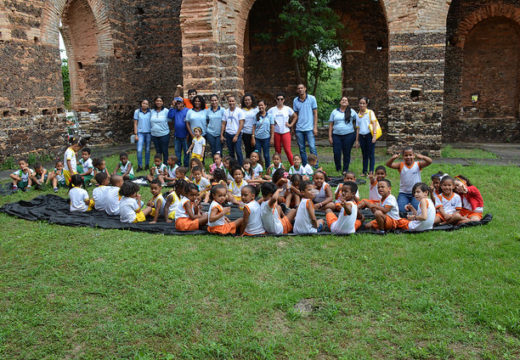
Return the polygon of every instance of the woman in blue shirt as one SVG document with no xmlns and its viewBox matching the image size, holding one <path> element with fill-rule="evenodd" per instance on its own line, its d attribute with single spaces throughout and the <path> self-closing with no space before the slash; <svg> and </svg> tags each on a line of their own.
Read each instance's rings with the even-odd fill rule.
<svg viewBox="0 0 520 360">
<path fill-rule="evenodd" d="M 267 169 L 270 165 L 270 145 L 274 144 L 274 119 L 272 115 L 267 112 L 265 101 L 259 100 L 257 104 L 258 108 L 258 111 L 256 115 L 256 120 L 253 125 L 252 132 L 252 143 L 255 147 L 255 151 L 260 155 L 262 149 L 265 162 L 265 168 Z"/>
<path fill-rule="evenodd" d="M 159 96 L 154 99 L 154 109 L 151 110 L 151 137 L 155 147 L 157 153 L 163 155 L 163 162 L 166 163 L 168 158 L 168 148 L 170 137 L 170 130 L 168 122 L 172 121 L 168 118 L 168 114 L 169 110 L 164 107 L 164 103 L 163 98 Z"/>
<path fill-rule="evenodd" d="M 137 143 L 137 156 L 138 166 L 137 171 L 142 171 L 142 156 L 143 144 L 145 148 L 145 169 L 148 170 L 149 168 L 150 156 L 151 132 L 151 125 L 150 121 L 151 117 L 151 113 L 149 109 L 149 101 L 145 99 L 141 101 L 139 109 L 135 110 L 134 115 L 134 129 L 135 139 Z"/>
<path fill-rule="evenodd" d="M 218 100 L 218 96 L 214 93 L 210 98 L 210 108 L 206 110 L 206 116 L 208 124 L 206 131 L 206 139 L 210 146 L 212 154 L 213 155 L 218 152 L 222 154 L 222 146 L 220 137 L 222 126 L 222 121 L 224 113 L 224 109 L 219 106 Z"/>
<path fill-rule="evenodd" d="M 356 139 L 355 125 L 356 113 L 349 105 L 348 98 L 344 95 L 340 101 L 339 108 L 333 110 L 329 119 L 329 141 L 333 146 L 334 159 L 336 170 L 346 172 L 349 168 L 351 151 Z M 343 154 L 343 162 L 342 164 L 341 159 Z"/>
</svg>

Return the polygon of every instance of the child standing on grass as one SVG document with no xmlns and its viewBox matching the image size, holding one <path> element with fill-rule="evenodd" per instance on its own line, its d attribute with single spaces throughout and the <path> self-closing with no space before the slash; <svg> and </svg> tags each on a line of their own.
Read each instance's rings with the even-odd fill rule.
<svg viewBox="0 0 520 360">
<path fill-rule="evenodd" d="M 94 168 L 93 163 L 91 157 L 91 152 L 90 148 L 86 147 L 81 150 L 81 158 L 77 167 L 78 171 L 82 177 L 86 185 L 89 184 L 94 176 Z"/>
<path fill-rule="evenodd" d="M 164 178 L 166 171 L 166 166 L 162 161 L 162 155 L 157 153 L 154 157 L 154 166 L 150 168 L 150 172 L 147 176 L 147 181 L 151 182 L 155 179 L 159 180 L 162 186 L 164 186 Z"/>
<path fill-rule="evenodd" d="M 391 183 L 388 179 L 384 179 L 378 182 L 378 191 L 381 196 L 380 202 L 375 204 L 367 201 L 360 203 L 358 207 L 359 209 L 366 207 L 370 209 L 375 216 L 375 220 L 372 221 L 365 225 L 369 229 L 373 229 L 377 230 L 381 233 L 398 229 L 406 229 L 408 221 L 406 219 L 402 219 L 399 214 L 399 210 L 396 198 L 391 193 Z"/>
<path fill-rule="evenodd" d="M 90 199 L 87 191 L 82 188 L 83 184 L 83 179 L 79 174 L 75 174 L 71 176 L 70 185 L 69 195 L 70 201 L 70 212 L 84 212 L 91 211 L 94 206 L 94 201 Z"/>
<path fill-rule="evenodd" d="M 457 175 L 454 180 L 455 192 L 458 193 L 462 200 L 462 208 L 459 213 L 466 218 L 471 221 L 480 221 L 482 218 L 484 206 L 484 202 L 480 192 L 475 186 L 471 184 L 470 180 L 466 177 L 462 175 Z"/>
<path fill-rule="evenodd" d="M 206 144 L 206 140 L 205 139 L 202 135 L 202 129 L 199 127 L 195 127 L 193 130 L 194 135 L 195 135 L 192 141 L 192 143 L 187 151 L 187 153 L 191 153 L 191 158 L 196 158 L 200 160 L 201 162 L 203 161 Z"/>
<path fill-rule="evenodd" d="M 241 218 L 234 221 L 231 221 L 225 216 L 230 214 L 231 208 L 224 206 L 227 200 L 227 187 L 223 184 L 219 184 L 212 187 L 210 193 L 212 200 L 208 214 L 208 227 L 207 229 L 209 233 L 222 234 L 220 235 L 236 234 L 237 230 L 241 227 L 243 219 Z"/>
<path fill-rule="evenodd" d="M 270 182 L 266 182 L 261 185 L 262 198 L 261 209 L 261 218 L 263 226 L 267 233 L 277 235 L 286 234 L 292 231 L 292 222 L 294 221 L 296 214 L 296 209 L 290 210 L 286 216 L 278 204 L 278 200 L 281 190 L 282 189 L 277 189 L 276 185 Z"/>
<path fill-rule="evenodd" d="M 294 155 L 293 159 L 294 163 L 294 165 L 290 167 L 289 172 L 290 175 L 297 174 L 302 176 L 305 181 L 309 180 L 312 178 L 314 171 L 312 167 L 308 164 L 307 163 L 304 167 L 302 164 L 302 160 L 300 155 Z"/>
<path fill-rule="evenodd" d="M 69 140 L 70 145 L 65 152 L 64 157 L 64 168 L 63 172 L 65 177 L 66 185 L 70 185 L 70 180 L 72 175 L 77 174 L 77 164 L 76 153 L 83 148 L 86 144 L 86 140 L 75 137 L 71 137 Z"/>
<path fill-rule="evenodd" d="M 255 200 L 256 196 L 256 190 L 252 185 L 247 185 L 242 188 L 241 193 L 242 200 L 245 204 L 243 210 L 243 221 L 241 227 L 241 234 L 247 236 L 251 236 L 265 234 L 265 230 L 262 223 L 260 204 Z"/>
<path fill-rule="evenodd" d="M 11 176 L 12 182 L 12 187 L 15 192 L 19 189 L 25 190 L 31 188 L 32 182 L 31 177 L 33 176 L 34 172 L 29 166 L 25 159 L 20 159 L 18 162 L 20 169 L 9 175 Z"/>
<path fill-rule="evenodd" d="M 64 166 L 62 161 L 56 161 L 54 171 L 49 174 L 48 181 L 51 182 L 52 186 L 53 186 L 54 192 L 58 192 L 58 187 L 66 187 L 66 183 L 65 178 L 63 172 Z"/>
<path fill-rule="evenodd" d="M 441 181 L 440 185 L 441 189 L 441 194 L 435 198 L 435 205 L 437 209 L 437 214 L 435 220 L 435 224 L 447 224 L 458 225 L 468 221 L 460 213 L 462 206 L 462 202 L 460 196 L 454 192 L 454 181 L 452 177 L 448 176 L 444 176 Z"/>
<path fill-rule="evenodd" d="M 429 187 L 424 183 L 416 183 L 412 190 L 414 197 L 418 200 L 419 204 L 418 211 L 410 204 L 406 205 L 406 210 L 412 213 L 408 217 L 408 230 L 417 231 L 432 230 L 436 215 L 435 206 L 430 198 L 431 195 Z"/>
<path fill-rule="evenodd" d="M 361 226 L 361 222 L 357 220 L 358 207 L 355 199 L 355 195 L 357 191 L 357 183 L 348 180 L 347 182 L 343 183 L 341 187 L 339 202 L 340 206 L 339 218 L 334 214 L 332 210 L 328 209 L 326 211 L 326 218 L 327 224 L 331 232 L 335 234 L 352 234 Z"/>
<path fill-rule="evenodd" d="M 417 210 L 418 204 L 412 193 L 412 189 L 415 184 L 421 182 L 421 170 L 432 163 L 432 159 L 419 153 L 414 153 L 413 148 L 408 146 L 403 149 L 402 154 L 403 161 L 399 163 L 393 163 L 401 154 L 395 154 L 387 161 L 386 166 L 399 171 L 400 175 L 400 181 L 399 194 L 397 200 L 400 213 L 406 213 L 405 205 L 410 204 Z M 414 161 L 416 157 L 421 161 Z"/>
<path fill-rule="evenodd" d="M 37 189 L 42 189 L 45 185 L 48 179 L 47 170 L 43 167 L 41 163 L 37 162 L 34 166 L 34 171 L 30 179 L 31 179 L 32 183 L 35 187 Z"/>
<path fill-rule="evenodd" d="M 314 185 L 309 181 L 303 181 L 300 185 L 300 189 L 303 197 L 297 209 L 293 229 L 294 234 L 310 234 L 322 231 L 324 223 L 323 219 L 317 220 L 312 200 L 314 197 Z"/>
<path fill-rule="evenodd" d="M 117 166 L 113 174 L 122 176 L 125 181 L 130 180 L 134 180 L 135 178 L 134 172 L 132 164 L 128 159 L 128 155 L 126 152 L 122 152 L 121 154 L 120 152 L 120 161 Z"/>
<path fill-rule="evenodd" d="M 120 203 L 120 221 L 124 223 L 137 223 L 146 221 L 146 216 L 150 214 L 152 210 L 151 208 L 141 209 L 141 196 L 139 193 L 139 186 L 131 181 L 125 181 L 121 187 L 119 192 L 122 197 Z"/>
<path fill-rule="evenodd" d="M 199 194 L 198 188 L 195 184 L 187 183 L 181 191 L 181 197 L 175 212 L 175 228 L 180 231 L 194 231 L 200 229 L 207 224 L 208 220 L 207 214 L 202 212 L 200 207 L 198 198 Z"/>
<path fill-rule="evenodd" d="M 151 200 L 146 205 L 152 209 L 150 215 L 154 219 L 149 223 L 156 223 L 160 216 L 164 216 L 165 201 L 161 192 L 162 188 L 160 181 L 158 179 L 154 179 L 150 185 L 150 190 L 153 196 Z"/>
</svg>

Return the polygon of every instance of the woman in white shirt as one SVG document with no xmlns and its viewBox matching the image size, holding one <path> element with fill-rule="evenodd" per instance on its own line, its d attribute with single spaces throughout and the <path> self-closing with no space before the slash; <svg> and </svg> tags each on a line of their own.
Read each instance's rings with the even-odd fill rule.
<svg viewBox="0 0 520 360">
<path fill-rule="evenodd" d="M 291 136 L 290 132 L 296 121 L 294 110 L 290 107 L 284 105 L 285 96 L 282 92 L 276 95 L 276 106 L 269 109 L 268 113 L 272 115 L 275 124 L 274 131 L 274 144 L 276 153 L 281 154 L 281 150 L 282 144 L 285 153 L 291 165 L 294 165 L 293 156 L 291 149 Z"/>
<path fill-rule="evenodd" d="M 361 146 L 363 161 L 363 167 L 362 176 L 367 176 L 368 172 L 368 165 L 370 159 L 370 173 L 374 173 L 375 159 L 375 148 L 377 128 L 377 119 L 374 112 L 367 108 L 369 101 L 366 97 L 362 97 L 359 101 L 359 111 L 356 117 L 356 127 L 357 131 L 356 136 L 356 148 Z M 373 136 L 371 133 L 369 127 L 370 122 L 372 124 L 373 132 Z"/>
</svg>

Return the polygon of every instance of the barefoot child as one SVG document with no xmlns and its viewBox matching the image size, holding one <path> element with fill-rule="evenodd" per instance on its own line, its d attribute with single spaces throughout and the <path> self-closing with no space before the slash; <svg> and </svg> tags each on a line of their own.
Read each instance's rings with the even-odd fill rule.
<svg viewBox="0 0 520 360">
<path fill-rule="evenodd" d="M 367 207 L 371 210 L 376 219 L 365 225 L 368 229 L 375 229 L 382 233 L 398 229 L 406 229 L 407 223 L 406 219 L 401 219 L 396 198 L 391 193 L 391 181 L 384 179 L 378 182 L 378 191 L 381 196 L 379 203 L 364 202 L 357 208 Z"/>
<path fill-rule="evenodd" d="M 143 210 L 141 208 L 141 196 L 139 193 L 139 186 L 131 181 L 125 181 L 121 187 L 119 192 L 122 197 L 120 203 L 120 221 L 124 223 L 137 223 L 146 221 L 146 216 L 150 214 L 152 209 L 149 207 Z"/>
<path fill-rule="evenodd" d="M 118 175 L 122 176 L 125 181 L 130 180 L 134 180 L 135 178 L 134 172 L 132 164 L 128 159 L 128 154 L 124 152 L 123 151 L 120 155 L 120 161 L 117 166 L 113 173 L 114 175 Z"/>
<path fill-rule="evenodd" d="M 459 225 L 459 224 L 468 221 L 459 212 L 462 208 L 462 201 L 459 195 L 454 192 L 454 180 L 449 176 L 444 176 L 441 181 L 440 185 L 441 189 L 441 194 L 435 198 L 435 205 L 437 209 L 437 214 L 435 220 L 435 224 L 445 224 Z"/>
<path fill-rule="evenodd" d="M 356 225 L 358 209 L 357 203 L 355 199 L 355 195 L 357 191 L 357 183 L 350 181 L 348 181 L 342 184 L 341 188 L 339 201 L 340 207 L 339 218 L 334 214 L 332 210 L 328 209 L 326 211 L 326 218 L 327 224 L 331 232 L 335 234 L 353 234 L 361 224 L 360 220 Z"/>
<path fill-rule="evenodd" d="M 182 194 L 179 203 L 175 212 L 175 228 L 179 231 L 192 231 L 200 229 L 207 224 L 208 220 L 207 214 L 202 212 L 200 207 L 198 198 L 199 194 L 198 187 L 194 184 L 187 182 L 185 187 L 181 192 Z"/>
<path fill-rule="evenodd" d="M 243 213 L 243 221 L 241 225 L 241 235 L 249 236 L 265 234 L 265 230 L 262 223 L 261 214 L 260 204 L 255 200 L 256 196 L 256 190 L 252 185 L 247 185 L 242 188 L 241 193 L 242 200 L 244 204 Z"/>
<path fill-rule="evenodd" d="M 284 214 L 281 208 L 278 204 L 278 199 L 281 189 L 277 189 L 276 185 L 270 182 L 266 182 L 261 185 L 262 198 L 261 209 L 261 218 L 263 226 L 267 233 L 277 235 L 286 234 L 292 231 L 292 223 L 296 215 L 296 209 L 290 210 L 288 214 Z"/>
<path fill-rule="evenodd" d="M 90 199 L 87 191 L 82 188 L 83 184 L 83 179 L 79 174 L 75 174 L 71 176 L 70 185 L 69 195 L 70 201 L 70 212 L 84 212 L 91 211 L 94 206 L 94 201 Z"/>
<path fill-rule="evenodd" d="M 211 196 L 212 200 L 208 214 L 208 232 L 222 235 L 235 234 L 242 224 L 242 217 L 232 222 L 225 216 L 230 213 L 231 209 L 230 207 L 223 207 L 227 200 L 227 187 L 223 184 L 219 184 L 211 187 Z"/>
<path fill-rule="evenodd" d="M 160 216 L 164 216 L 165 201 L 161 192 L 162 188 L 160 181 L 158 179 L 154 179 L 150 185 L 150 190 L 153 196 L 151 200 L 146 205 L 152 209 L 150 215 L 154 218 L 149 223 L 156 223 Z"/>
<path fill-rule="evenodd" d="M 454 180 L 455 192 L 458 193 L 462 200 L 462 208 L 459 213 L 466 218 L 471 221 L 480 221 L 482 218 L 483 210 L 484 206 L 484 202 L 480 192 L 475 186 L 471 184 L 470 180 L 466 177 L 462 175 L 457 175 Z"/>
<path fill-rule="evenodd" d="M 403 149 L 402 154 L 403 161 L 399 163 L 393 163 L 401 154 L 395 154 L 387 161 L 386 166 L 399 171 L 400 175 L 400 179 L 399 194 L 397 200 L 400 212 L 405 213 L 406 211 L 405 206 L 410 203 L 417 210 L 418 204 L 417 200 L 413 197 L 412 189 L 415 184 L 421 182 L 421 170 L 432 163 L 432 159 L 419 153 L 414 153 L 413 148 L 408 146 Z M 416 157 L 421 161 L 414 161 Z"/>
<path fill-rule="evenodd" d="M 297 209 L 293 229 L 294 234 L 310 234 L 320 232 L 323 228 L 324 221 L 321 219 L 317 221 L 312 200 L 314 197 L 314 185 L 308 181 L 303 181 L 300 185 L 300 189 L 303 197 Z"/>
<path fill-rule="evenodd" d="M 408 230 L 419 231 L 429 230 L 432 229 L 435 220 L 436 214 L 435 206 L 430 198 L 431 195 L 429 187 L 424 183 L 416 183 L 412 190 L 414 196 L 419 203 L 418 211 L 410 204 L 406 205 L 406 210 L 412 213 L 408 217 Z"/>
<path fill-rule="evenodd" d="M 31 177 L 33 176 L 34 172 L 29 166 L 25 159 L 20 159 L 18 162 L 20 169 L 10 175 L 12 182 L 12 187 L 14 191 L 21 189 L 23 190 L 31 188 L 32 182 Z"/>
</svg>

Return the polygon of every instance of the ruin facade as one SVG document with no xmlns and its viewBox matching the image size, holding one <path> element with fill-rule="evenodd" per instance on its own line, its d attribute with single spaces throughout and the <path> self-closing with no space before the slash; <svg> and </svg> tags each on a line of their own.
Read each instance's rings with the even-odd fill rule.
<svg viewBox="0 0 520 360">
<path fill-rule="evenodd" d="M 21 154 L 61 151 L 65 145 L 66 125 L 58 34 L 63 36 L 69 60 L 72 109 L 78 111 L 81 127 L 91 135 L 94 143 L 127 141 L 132 130 L 132 115 L 141 99 L 163 95 L 167 104 L 171 101 L 177 84 L 184 84 L 185 89 L 196 88 L 200 94 L 216 94 L 223 98 L 228 94 L 251 92 L 267 99 L 274 99 L 275 92 L 295 93 L 296 79 L 289 50 L 277 42 L 260 42 L 258 32 L 270 32 L 275 36 L 280 30 L 265 20 L 277 14 L 267 0 L 0 0 L 0 160 Z M 330 3 L 348 30 L 349 47 L 342 49 L 343 91 L 354 105 L 361 96 L 369 97 L 384 129 L 384 135 L 391 150 L 406 143 L 433 154 L 439 154 L 442 142 L 463 141 L 515 142 L 520 140 L 519 115 L 520 1 L 508 0 L 334 0 Z"/>
</svg>

